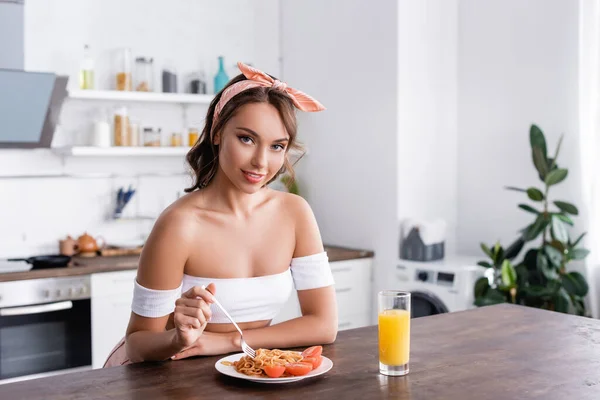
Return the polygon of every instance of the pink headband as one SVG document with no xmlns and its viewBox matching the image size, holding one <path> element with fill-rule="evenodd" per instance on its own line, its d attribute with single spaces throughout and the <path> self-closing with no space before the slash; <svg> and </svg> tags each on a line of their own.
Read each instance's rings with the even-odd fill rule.
<svg viewBox="0 0 600 400">
<path fill-rule="evenodd" d="M 213 127 L 220 113 L 227 102 L 236 95 L 245 90 L 261 86 L 268 87 L 284 92 L 290 97 L 295 107 L 302 111 L 311 112 L 325 111 L 325 107 L 315 99 L 308 95 L 300 91 L 287 86 L 287 84 L 278 80 L 275 80 L 268 75 L 261 71 L 252 67 L 246 65 L 238 61 L 238 67 L 247 79 L 236 83 L 228 87 L 222 94 L 220 99 L 215 108 L 213 119 Z"/>
</svg>

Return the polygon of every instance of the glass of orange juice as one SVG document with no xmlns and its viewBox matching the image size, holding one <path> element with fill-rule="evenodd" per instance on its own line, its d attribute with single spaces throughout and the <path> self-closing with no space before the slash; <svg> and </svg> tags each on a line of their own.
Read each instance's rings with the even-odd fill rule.
<svg viewBox="0 0 600 400">
<path fill-rule="evenodd" d="M 378 320 L 379 342 L 379 368 L 381 374 L 392 376 L 400 376 L 408 374 L 409 370 L 410 336 L 410 322 L 411 296 L 409 292 L 390 290 L 386 290 L 378 293 Z"/>
</svg>

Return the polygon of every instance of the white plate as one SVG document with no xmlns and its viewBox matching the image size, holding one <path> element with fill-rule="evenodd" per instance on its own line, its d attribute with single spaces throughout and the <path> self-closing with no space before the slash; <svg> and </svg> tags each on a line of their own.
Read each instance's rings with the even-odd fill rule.
<svg viewBox="0 0 600 400">
<path fill-rule="evenodd" d="M 242 353 L 238 353 L 222 358 L 216 362 L 215 367 L 220 373 L 233 377 L 260 383 L 289 383 L 321 375 L 329 371 L 333 367 L 333 362 L 328 358 L 322 355 L 322 363 L 318 368 L 305 375 L 296 377 L 270 378 L 266 377 L 254 377 L 243 374 L 236 371 L 234 366 L 227 366 L 221 363 L 227 361 L 232 363 L 238 360 L 246 354 Z"/>
</svg>

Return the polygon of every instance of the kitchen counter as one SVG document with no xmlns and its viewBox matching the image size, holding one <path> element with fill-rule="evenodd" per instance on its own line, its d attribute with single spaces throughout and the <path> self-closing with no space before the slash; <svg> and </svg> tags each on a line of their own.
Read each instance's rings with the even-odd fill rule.
<svg viewBox="0 0 600 400">
<path fill-rule="evenodd" d="M 214 367 L 220 357 L 200 357 L 174 361 L 135 364 L 9 384 L 0 386 L 0 399 L 103 399 L 108 398 L 131 399 L 174 399 L 210 398 L 227 399 L 267 398 L 308 398 L 315 399 L 348 398 L 369 399 L 376 398 L 465 400 L 470 399 L 502 400 L 509 399 L 579 399 L 600 399 L 600 379 L 598 373 L 598 361 L 600 357 L 600 321 L 586 318 L 504 304 L 462 312 L 412 319 L 410 374 L 404 377 L 386 377 L 378 373 L 378 341 L 377 326 L 341 331 L 335 343 L 324 347 L 323 354 L 333 361 L 333 369 L 319 377 L 288 384 L 270 385 L 254 383 L 221 375 Z"/>
<path fill-rule="evenodd" d="M 99 256 L 90 258 L 78 257 L 74 257 L 72 261 L 73 266 L 62 268 L 47 269 L 7 273 L 0 274 L 0 282 L 57 277 L 74 276 L 116 271 L 136 269 L 138 265 L 139 256 L 126 256 L 104 257 Z M 374 252 L 370 251 L 346 248 L 337 246 L 326 246 L 324 247 L 328 254 L 330 262 L 364 258 L 370 258 L 374 257 Z"/>
</svg>

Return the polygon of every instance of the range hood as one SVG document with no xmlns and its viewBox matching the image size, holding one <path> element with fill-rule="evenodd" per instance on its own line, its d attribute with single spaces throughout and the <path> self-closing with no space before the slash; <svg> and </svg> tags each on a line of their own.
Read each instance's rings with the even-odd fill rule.
<svg viewBox="0 0 600 400">
<path fill-rule="evenodd" d="M 29 72 L 20 70 L 0 69 L 0 148 L 50 148 L 52 140 L 63 103 L 68 94 L 66 88 L 68 77 L 58 76 L 52 73 L 38 72 Z"/>
</svg>

